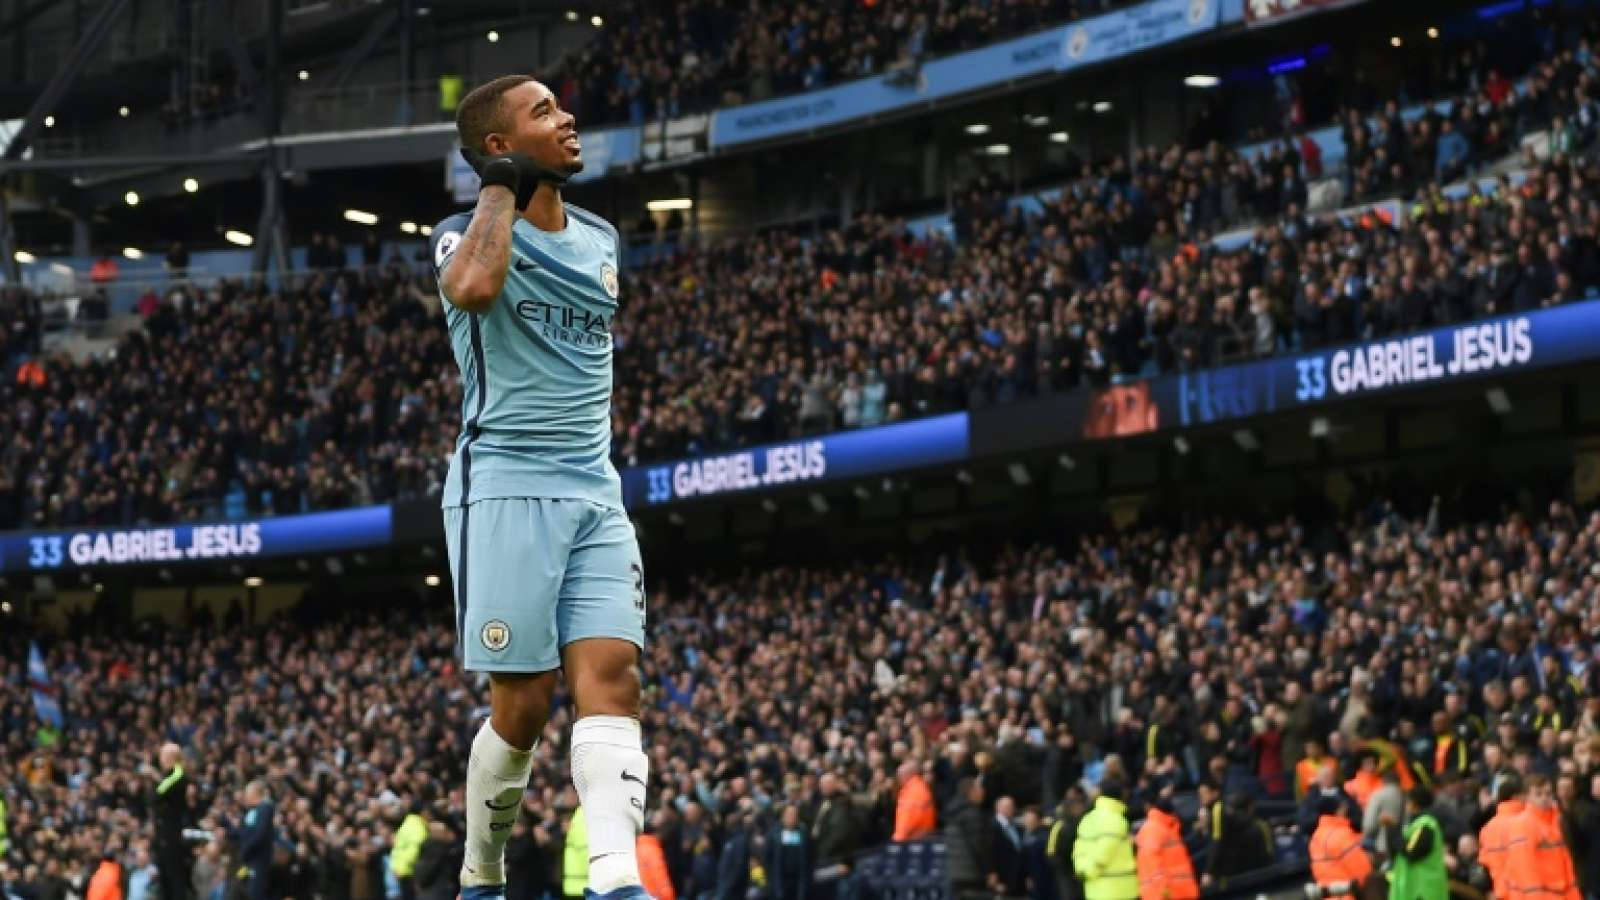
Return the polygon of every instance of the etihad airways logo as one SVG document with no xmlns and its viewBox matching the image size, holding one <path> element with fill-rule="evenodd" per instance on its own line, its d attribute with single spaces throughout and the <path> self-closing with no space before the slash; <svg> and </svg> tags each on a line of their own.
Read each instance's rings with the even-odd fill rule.
<svg viewBox="0 0 1600 900">
<path fill-rule="evenodd" d="M 611 344 L 610 328 L 611 320 L 604 314 L 534 299 L 524 299 L 514 303 L 514 310 L 519 317 L 535 326 L 547 338 L 578 346 L 597 348 L 609 348 Z"/>
</svg>

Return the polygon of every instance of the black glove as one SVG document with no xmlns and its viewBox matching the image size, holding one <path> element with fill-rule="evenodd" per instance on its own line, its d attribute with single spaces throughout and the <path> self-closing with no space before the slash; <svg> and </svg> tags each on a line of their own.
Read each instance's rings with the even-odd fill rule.
<svg viewBox="0 0 1600 900">
<path fill-rule="evenodd" d="M 483 186 L 500 185 L 511 189 L 515 196 L 516 209 L 520 211 L 526 208 L 539 183 L 546 180 L 560 186 L 568 177 L 541 168 L 530 158 L 522 154 L 511 154 L 491 156 L 463 146 L 460 153 L 479 176 Z"/>
</svg>

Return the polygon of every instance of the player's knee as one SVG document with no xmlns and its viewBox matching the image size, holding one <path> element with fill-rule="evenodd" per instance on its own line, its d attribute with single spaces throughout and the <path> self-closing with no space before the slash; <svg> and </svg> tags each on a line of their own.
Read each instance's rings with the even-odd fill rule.
<svg viewBox="0 0 1600 900">
<path fill-rule="evenodd" d="M 549 708 L 556 684 L 556 676 L 554 672 L 532 675 L 491 675 L 492 688 L 491 697 L 495 727 L 507 741 L 518 747 L 527 746 L 541 732 L 548 717 Z"/>
<path fill-rule="evenodd" d="M 577 641 L 569 646 L 564 667 L 581 715 L 637 715 L 640 701 L 641 683 L 637 648 L 630 643 L 618 640 Z"/>
</svg>

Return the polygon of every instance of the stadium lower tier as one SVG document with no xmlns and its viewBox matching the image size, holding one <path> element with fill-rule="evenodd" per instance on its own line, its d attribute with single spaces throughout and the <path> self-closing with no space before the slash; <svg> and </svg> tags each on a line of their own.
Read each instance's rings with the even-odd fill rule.
<svg viewBox="0 0 1600 900">
<path fill-rule="evenodd" d="M 1504 785 L 1550 779 L 1575 878 L 1588 893 L 1600 868 L 1600 703 L 1600 510 L 1526 494 L 1492 517 L 1460 519 L 1439 502 L 1410 509 L 1379 497 L 1335 515 L 1097 529 L 994 550 L 951 544 L 904 556 L 676 577 L 652 587 L 643 671 L 650 827 L 676 896 L 860 896 L 894 884 L 1052 898 L 1086 874 L 1089 897 L 1111 888 L 1081 860 L 1086 840 L 1106 823 L 1171 829 L 1207 893 L 1301 878 L 1325 819 L 1344 817 L 1375 865 L 1398 867 L 1421 807 L 1406 808 L 1406 790 L 1422 785 L 1452 880 L 1485 891 L 1487 862 L 1474 842 Z M 81 894 L 99 866 L 120 865 L 129 897 L 153 890 L 282 898 L 454 897 L 466 749 L 487 706 L 484 680 L 459 668 L 448 583 L 401 587 L 346 576 L 319 578 L 270 616 L 253 589 L 164 609 L 166 621 L 134 621 L 110 596 L 52 620 L 0 616 L 5 666 L 0 684 L 0 885 L 10 897 L 41 900 Z M 575 796 L 567 781 L 569 702 L 559 693 L 511 841 L 511 894 L 560 896 Z M 270 823 L 271 856 L 239 855 L 251 781 L 271 800 L 247 821 Z M 169 740 L 182 749 L 181 777 L 155 756 Z M 1141 878 L 1159 863 L 1126 846 Z"/>
</svg>

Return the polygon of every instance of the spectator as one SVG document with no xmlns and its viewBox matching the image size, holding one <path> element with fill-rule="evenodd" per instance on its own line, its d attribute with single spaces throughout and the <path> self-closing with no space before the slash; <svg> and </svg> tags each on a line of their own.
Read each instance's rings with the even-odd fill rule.
<svg viewBox="0 0 1600 900">
<path fill-rule="evenodd" d="M 91 266 L 90 273 L 90 280 L 95 286 L 102 287 L 116 281 L 119 276 L 119 266 L 111 256 L 109 251 L 104 251 Z"/>
<path fill-rule="evenodd" d="M 123 900 L 124 892 L 125 875 L 120 864 L 116 861 L 115 852 L 108 850 L 101 858 L 99 864 L 87 884 L 85 892 L 85 900 Z"/>
<path fill-rule="evenodd" d="M 186 246 L 180 241 L 174 241 L 170 246 L 164 261 L 170 277 L 181 279 L 187 277 L 190 264 L 190 255 Z"/>
<path fill-rule="evenodd" d="M 1047 854 L 1054 870 L 1060 900 L 1084 900 L 1084 888 L 1073 863 L 1078 826 L 1089 808 L 1082 790 L 1075 785 L 1066 792 L 1057 811 L 1056 820 L 1051 829 L 1047 847 Z"/>
<path fill-rule="evenodd" d="M 744 900 L 750 889 L 750 865 L 751 853 L 748 815 L 741 811 L 734 811 L 727 815 L 725 841 L 720 854 L 715 894 L 715 900 Z"/>
<path fill-rule="evenodd" d="M 430 836 L 430 822 L 413 808 L 407 812 L 396 831 L 388 860 L 388 868 L 405 892 L 412 893 L 415 886 L 416 869 L 422 851 Z"/>
<path fill-rule="evenodd" d="M 1481 864 L 1478 857 L 1479 849 L 1476 837 L 1470 834 L 1463 834 L 1460 839 L 1450 872 L 1451 881 L 1476 891 L 1484 897 L 1491 896 L 1492 882 L 1488 873 Z"/>
<path fill-rule="evenodd" d="M 1128 900 L 1140 896 L 1140 887 L 1123 796 L 1124 788 L 1118 778 L 1112 777 L 1102 781 L 1099 795 L 1079 825 L 1073 849 L 1074 868 L 1083 885 L 1085 900 Z"/>
<path fill-rule="evenodd" d="M 1190 857 L 1182 839 L 1182 827 L 1175 815 L 1169 799 L 1161 796 L 1146 812 L 1146 818 L 1136 837 L 1137 861 L 1140 900 L 1198 900 L 1199 888 Z"/>
<path fill-rule="evenodd" d="M 1384 770 L 1379 788 L 1373 791 L 1363 806 L 1362 834 L 1364 840 L 1375 843 L 1380 852 L 1393 853 L 1395 848 L 1387 844 L 1386 830 L 1399 827 L 1405 820 L 1405 794 L 1402 790 L 1396 770 L 1391 766 Z"/>
<path fill-rule="evenodd" d="M 997 892 L 1007 897 L 1020 897 L 1026 893 L 1023 838 L 1017 826 L 1015 800 L 1009 796 L 1000 796 L 995 803 L 994 823 L 991 829 L 992 845 L 990 857 L 998 885 Z"/>
<path fill-rule="evenodd" d="M 588 870 L 588 850 L 589 846 L 586 819 L 582 806 L 576 806 L 572 811 L 565 828 L 563 861 L 561 878 L 563 895 L 568 898 L 582 898 L 586 889 Z"/>
<path fill-rule="evenodd" d="M 269 887 L 270 872 L 277 838 L 275 823 L 275 808 L 264 784 L 259 780 L 248 783 L 241 793 L 241 802 L 247 813 L 233 835 L 247 877 L 246 892 L 250 900 L 266 900 L 270 896 Z"/>
<path fill-rule="evenodd" d="M 1517 839 L 1513 830 L 1515 822 L 1524 810 L 1523 789 L 1520 778 L 1514 774 L 1502 778 L 1496 791 L 1498 804 L 1493 815 L 1480 831 L 1478 837 L 1478 860 L 1490 876 L 1495 896 L 1500 897 L 1509 896 L 1510 884 L 1507 880 L 1506 862 L 1512 842 Z"/>
<path fill-rule="evenodd" d="M 805 900 L 810 885 L 813 865 L 809 838 L 801 825 L 799 809 L 791 804 L 783 808 L 779 824 L 768 841 L 769 861 L 767 866 L 768 882 L 773 900 Z"/>
<path fill-rule="evenodd" d="M 127 883 L 126 900 L 151 900 L 157 886 L 158 873 L 147 848 L 142 844 L 134 849 L 132 865 L 125 875 Z"/>
<path fill-rule="evenodd" d="M 991 856 L 992 841 L 990 820 L 983 812 L 985 792 L 981 781 L 976 778 L 964 778 L 959 783 L 945 819 L 944 833 L 950 881 L 958 897 L 971 892 L 998 891 L 999 887 Z"/>
<path fill-rule="evenodd" d="M 1393 854 L 1394 864 L 1390 879 L 1390 900 L 1447 900 L 1450 893 L 1446 863 L 1443 831 L 1429 812 L 1432 802 L 1431 792 L 1426 787 L 1418 786 L 1411 789 L 1406 798 L 1406 813 L 1409 820 L 1403 839 Z"/>
<path fill-rule="evenodd" d="M 154 812 L 156 859 L 160 879 L 159 890 L 162 900 L 186 900 L 192 869 L 191 854 L 182 832 L 190 823 L 188 804 L 189 783 L 181 761 L 181 747 L 168 741 L 159 749 L 160 779 L 154 788 L 153 808 Z"/>
<path fill-rule="evenodd" d="M 1212 848 L 1202 886 L 1213 884 L 1225 886 L 1230 878 L 1269 865 L 1273 858 L 1274 845 L 1270 828 L 1256 814 L 1254 799 L 1248 794 L 1236 793 L 1229 796 L 1220 814 L 1213 817 Z"/>
<path fill-rule="evenodd" d="M 847 862 L 855 849 L 860 846 L 859 820 L 849 793 L 843 786 L 838 775 L 833 772 L 824 772 L 818 781 L 822 800 L 814 819 L 811 834 L 811 843 L 815 850 L 817 865 L 825 867 Z"/>
<path fill-rule="evenodd" d="M 1051 831 L 1035 807 L 1030 806 L 1023 811 L 1021 827 L 1023 870 L 1027 896 L 1035 900 L 1058 900 L 1059 890 L 1055 869 L 1049 855 L 1049 839 Z"/>
<path fill-rule="evenodd" d="M 1508 830 L 1511 836 L 1503 862 L 1504 879 L 1508 891 L 1518 894 L 1542 893 L 1576 900 L 1578 893 L 1577 875 L 1561 829 L 1560 812 L 1556 806 L 1550 780 L 1540 773 L 1528 776 L 1525 808 L 1512 819 Z"/>
<path fill-rule="evenodd" d="M 892 840 L 901 841 L 917 840 L 935 831 L 938 825 L 933 795 L 916 762 L 909 760 L 901 764 L 897 774 L 899 784 L 895 810 L 895 825 Z"/>
<path fill-rule="evenodd" d="M 637 841 L 637 854 L 642 886 L 654 900 L 676 900 L 676 892 L 668 866 L 664 848 L 655 828 L 646 828 L 640 835 Z M 659 811 L 656 816 L 657 822 L 660 817 Z"/>
<path fill-rule="evenodd" d="M 1360 898 L 1368 897 L 1373 867 L 1359 836 L 1343 813 L 1340 800 L 1332 795 L 1317 797 L 1319 817 L 1316 828 L 1310 839 L 1309 852 L 1313 879 L 1330 897 L 1344 892 Z M 1341 884 L 1349 886 L 1342 892 L 1335 887 Z"/>
<path fill-rule="evenodd" d="M 434 820 L 426 823 L 427 836 L 417 856 L 414 873 L 417 900 L 453 900 L 459 893 L 458 877 L 462 860 L 462 848 L 456 833 L 446 821 Z"/>
</svg>

